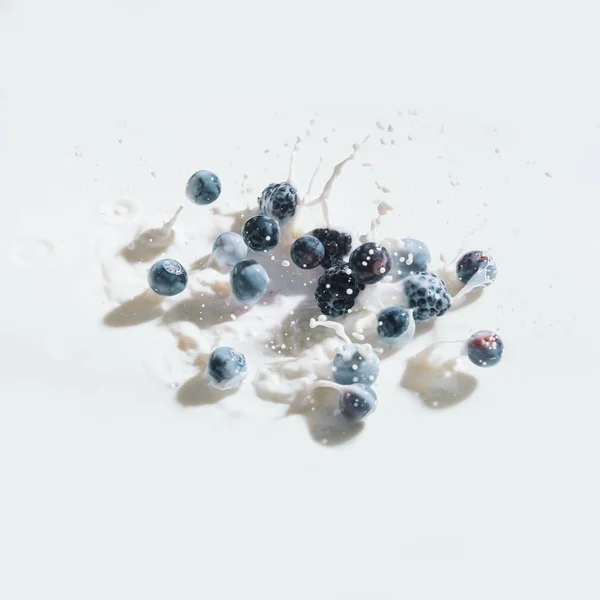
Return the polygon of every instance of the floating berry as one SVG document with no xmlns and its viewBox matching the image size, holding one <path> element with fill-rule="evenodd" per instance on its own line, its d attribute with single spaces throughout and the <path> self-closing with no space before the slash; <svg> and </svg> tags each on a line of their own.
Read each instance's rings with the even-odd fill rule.
<svg viewBox="0 0 600 600">
<path fill-rule="evenodd" d="M 353 274 L 359 283 L 368 284 L 373 284 L 382 280 L 391 269 L 391 258 L 386 248 L 374 242 L 367 242 L 355 249 L 350 256 L 349 260 L 349 264 Z"/>
<path fill-rule="evenodd" d="M 334 317 L 338 317 L 348 312 L 354 305 L 359 292 L 364 289 L 364 285 L 358 283 L 349 267 L 348 263 L 338 263 L 325 271 L 318 281 L 315 296 L 319 307 L 323 314 Z"/>
<path fill-rule="evenodd" d="M 413 315 L 415 320 L 425 321 L 433 317 L 444 315 L 452 305 L 452 298 L 448 292 L 445 284 L 437 275 L 430 273 L 419 273 L 421 274 L 410 275 L 401 282 L 410 307 L 414 309 Z"/>
<path fill-rule="evenodd" d="M 288 183 L 274 183 L 269 185 L 262 193 L 259 199 L 259 209 L 262 214 L 275 219 L 282 221 L 286 220 L 294 216 L 297 206 L 297 190 Z"/>
<path fill-rule="evenodd" d="M 155 263 L 149 270 L 147 279 L 150 287 L 155 293 L 164 296 L 173 296 L 182 292 L 187 285 L 188 277 L 186 270 L 178 261 L 171 259 L 162 259 Z"/>
<path fill-rule="evenodd" d="M 395 341 L 409 330 L 410 320 L 410 313 L 406 308 L 398 306 L 392 306 L 386 308 L 379 313 L 378 318 L 378 324 L 377 331 L 380 338 L 387 341 Z"/>
<path fill-rule="evenodd" d="M 188 181 L 186 187 L 186 197 L 197 205 L 206 205 L 216 201 L 221 192 L 221 183 L 218 177 L 212 172 L 204 170 L 200 170 L 193 174 Z"/>
<path fill-rule="evenodd" d="M 471 251 L 467 253 L 458 261 L 456 269 L 458 278 L 463 284 L 467 284 L 476 274 L 479 271 L 485 271 L 485 279 L 488 285 L 494 282 L 497 277 L 497 267 L 493 258 L 488 254 L 482 251 Z"/>
<path fill-rule="evenodd" d="M 302 269 L 313 269 L 320 265 L 325 256 L 325 250 L 323 245 L 316 237 L 309 235 L 298 238 L 293 244 L 290 253 L 291 258 L 295 265 Z"/>
<path fill-rule="evenodd" d="M 219 347 L 212 352 L 208 360 L 207 375 L 210 382 L 213 386 L 223 390 L 228 389 L 232 389 L 239 386 L 247 375 L 247 371 L 246 360 L 243 354 L 229 347 Z"/>
<path fill-rule="evenodd" d="M 397 281 L 410 275 L 427 271 L 428 265 L 431 260 L 431 255 L 429 250 L 423 242 L 414 238 L 407 237 L 402 239 L 397 249 L 390 249 L 390 253 L 392 258 L 392 265 L 391 274 L 394 280 Z"/>
<path fill-rule="evenodd" d="M 342 349 L 342 351 L 336 354 L 333 360 L 332 374 L 335 382 L 344 385 L 349 385 L 357 383 L 368 385 L 372 385 L 375 381 L 379 373 L 380 363 L 379 358 L 370 345 L 346 344 Z"/>
<path fill-rule="evenodd" d="M 340 398 L 339 406 L 341 414 L 350 420 L 355 421 L 362 420 L 375 410 L 377 406 L 377 396 L 374 390 L 370 386 L 361 384 L 355 384 L 347 388 L 347 390 L 342 392 Z"/>
<path fill-rule="evenodd" d="M 244 224 L 242 230 L 242 234 L 244 241 L 249 248 L 256 252 L 266 252 L 276 247 L 280 240 L 280 229 L 279 225 L 275 219 L 261 215 L 257 215 L 247 220 Z"/>
<path fill-rule="evenodd" d="M 253 304 L 259 301 L 265 294 L 268 288 L 269 282 L 269 278 L 264 268 L 254 260 L 244 260 L 235 265 L 231 271 L 230 275 L 230 279 L 232 291 L 237 300 L 246 304 Z"/>
<path fill-rule="evenodd" d="M 350 234 L 326 228 L 319 228 L 314 230 L 308 234 L 317 238 L 323 245 L 325 249 L 325 256 L 320 265 L 326 269 L 331 267 L 338 262 L 342 262 L 346 256 L 350 253 L 352 245 L 352 237 Z"/>
<path fill-rule="evenodd" d="M 503 353 L 504 345 L 501 339 L 496 333 L 487 330 L 483 330 L 474 334 L 467 340 L 466 345 L 467 354 L 472 363 L 481 367 L 490 367 L 496 365 L 501 359 Z"/>
<path fill-rule="evenodd" d="M 246 258 L 247 252 L 247 247 L 241 235 L 233 232 L 226 232 L 219 235 L 214 243 L 212 255 L 213 260 L 221 267 L 231 267 Z"/>
</svg>

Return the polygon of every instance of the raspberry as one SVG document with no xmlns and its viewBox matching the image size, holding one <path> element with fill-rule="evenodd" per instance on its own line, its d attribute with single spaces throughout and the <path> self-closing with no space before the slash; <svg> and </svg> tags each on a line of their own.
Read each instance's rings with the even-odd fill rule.
<svg viewBox="0 0 600 600">
<path fill-rule="evenodd" d="M 452 299 L 443 281 L 437 275 L 430 273 L 420 273 L 409 276 L 405 278 L 402 285 L 410 306 L 414 311 L 413 315 L 415 320 L 419 320 L 424 321 L 437 316 L 441 316 L 448 311 L 452 303 Z"/>
<path fill-rule="evenodd" d="M 338 317 L 348 312 L 355 305 L 355 300 L 359 293 L 365 286 L 357 282 L 350 269 L 348 263 L 338 263 L 324 272 L 319 279 L 316 290 L 315 295 L 319 308 L 323 314 L 334 317 Z"/>
<path fill-rule="evenodd" d="M 273 183 L 266 187 L 259 198 L 259 209 L 262 214 L 278 220 L 284 220 L 294 216 L 297 208 L 297 192 L 295 188 L 287 183 Z"/>
<path fill-rule="evenodd" d="M 352 239 L 351 235 L 344 232 L 339 232 L 335 230 L 326 228 L 319 228 L 314 230 L 308 234 L 317 238 L 323 245 L 325 249 L 325 256 L 321 264 L 324 268 L 328 269 L 338 262 L 343 261 L 344 257 L 350 253 L 352 245 Z"/>
</svg>

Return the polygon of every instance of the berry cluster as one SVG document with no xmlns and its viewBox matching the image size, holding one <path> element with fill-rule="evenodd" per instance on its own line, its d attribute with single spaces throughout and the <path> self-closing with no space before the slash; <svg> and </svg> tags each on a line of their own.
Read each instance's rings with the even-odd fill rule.
<svg viewBox="0 0 600 600">
<path fill-rule="evenodd" d="M 366 287 L 383 281 L 398 288 L 405 301 L 402 305 L 384 307 L 377 316 L 377 333 L 382 343 L 393 346 L 412 339 L 416 322 L 443 316 L 451 308 L 453 299 L 444 282 L 435 274 L 427 271 L 432 257 L 426 244 L 413 238 L 386 241 L 392 252 L 379 243 L 370 241 L 353 248 L 353 239 L 349 233 L 329 228 L 317 228 L 295 240 L 290 248 L 290 257 L 295 266 L 303 270 L 321 267 L 325 270 L 318 278 L 314 294 L 319 309 L 325 316 L 337 318 L 351 312 L 359 295 Z M 299 198 L 296 189 L 288 183 L 272 183 L 265 188 L 258 201 L 260 214 L 250 217 L 243 225 L 241 233 L 223 232 L 214 242 L 211 261 L 223 270 L 229 269 L 232 294 L 241 304 L 250 305 L 259 302 L 268 291 L 270 280 L 265 268 L 256 261 L 247 258 L 248 250 L 258 253 L 270 252 L 280 243 L 281 229 L 296 213 Z M 339 408 L 341 414 L 351 421 L 362 420 L 377 407 L 377 396 L 372 387 L 379 374 L 379 358 L 369 344 L 347 344 L 332 360 L 332 385 L 340 389 Z M 218 347 L 208 357 L 206 376 L 211 385 L 223 390 L 238 387 L 248 374 L 245 356 L 231 347 Z M 491 284 L 497 277 L 496 264 L 490 255 L 481 251 L 471 251 L 461 257 L 456 266 L 457 279 L 465 285 L 461 293 L 467 293 L 474 287 Z M 164 296 L 174 296 L 184 291 L 189 277 L 185 269 L 177 260 L 166 258 L 155 263 L 148 272 L 148 283 L 154 293 Z M 497 364 L 502 356 L 504 345 L 497 333 L 485 330 L 473 334 L 463 345 L 464 354 L 477 366 L 488 367 Z M 214 173 L 202 170 L 191 175 L 186 187 L 186 195 L 194 204 L 205 205 L 214 202 L 221 194 L 221 182 Z"/>
</svg>

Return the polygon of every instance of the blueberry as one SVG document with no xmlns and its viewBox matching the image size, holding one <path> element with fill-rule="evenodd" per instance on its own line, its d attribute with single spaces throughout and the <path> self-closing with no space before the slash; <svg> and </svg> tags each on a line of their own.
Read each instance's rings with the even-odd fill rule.
<svg viewBox="0 0 600 600">
<path fill-rule="evenodd" d="M 210 381 L 215 387 L 222 389 L 230 389 L 239 386 L 247 374 L 246 360 L 243 354 L 229 347 L 217 347 L 211 354 L 208 361 L 207 374 Z"/>
<path fill-rule="evenodd" d="M 275 183 L 271 184 L 263 191 L 259 200 L 259 209 L 262 214 L 281 221 L 291 218 L 295 214 L 297 206 L 297 192 L 295 188 L 288 183 Z"/>
<path fill-rule="evenodd" d="M 164 296 L 173 296 L 179 294 L 185 289 L 188 279 L 187 273 L 183 266 L 177 261 L 172 259 L 162 259 L 155 263 L 149 270 L 147 279 L 150 287 L 155 293 Z"/>
<path fill-rule="evenodd" d="M 363 419 L 376 409 L 377 403 L 377 396 L 374 390 L 369 385 L 357 384 L 349 387 L 349 389 L 343 392 L 340 397 L 339 407 L 342 414 L 350 420 L 357 421 Z"/>
<path fill-rule="evenodd" d="M 218 177 L 212 172 L 204 170 L 200 170 L 193 174 L 188 181 L 186 187 L 186 197 L 197 205 L 206 205 L 216 201 L 221 192 L 221 183 Z"/>
<path fill-rule="evenodd" d="M 268 288 L 269 282 L 269 278 L 264 268 L 254 260 L 243 260 L 234 266 L 230 274 L 230 280 L 233 293 L 237 300 L 245 304 L 252 304 L 258 302 L 265 294 Z"/>
<path fill-rule="evenodd" d="M 247 254 L 247 247 L 243 239 L 239 234 L 232 232 L 226 232 L 218 236 L 213 246 L 213 258 L 219 266 L 226 267 L 230 267 L 245 259 Z"/>
<path fill-rule="evenodd" d="M 379 373 L 379 359 L 371 347 L 367 345 L 345 344 L 340 353 L 336 354 L 333 360 L 333 378 L 336 383 L 344 385 L 350 385 L 356 383 L 370 385 L 376 380 Z"/>
<path fill-rule="evenodd" d="M 290 252 L 291 258 L 295 265 L 303 269 L 312 269 L 320 265 L 325 255 L 325 250 L 323 244 L 315 237 L 308 234 L 297 239 L 293 244 Z"/>
<path fill-rule="evenodd" d="M 378 324 L 377 331 L 379 336 L 384 339 L 397 339 L 407 331 L 410 323 L 410 318 L 409 311 L 403 307 L 397 306 L 391 306 L 380 312 L 378 316 Z"/>
<path fill-rule="evenodd" d="M 504 346 L 503 342 L 497 334 L 486 330 L 482 330 L 472 335 L 467 341 L 466 345 L 468 358 L 476 365 L 482 367 L 490 367 L 496 365 L 502 357 Z"/>
<path fill-rule="evenodd" d="M 431 273 L 421 273 L 407 276 L 402 282 L 403 289 L 409 303 L 409 307 L 414 309 L 413 315 L 414 319 L 424 321 L 437 316 L 442 316 L 448 311 L 452 304 L 452 298 L 449 293 L 444 282 L 436 275 Z"/>
<path fill-rule="evenodd" d="M 251 218 L 244 223 L 242 230 L 242 234 L 244 241 L 249 248 L 256 252 L 265 252 L 271 250 L 276 247 L 280 240 L 280 228 L 278 222 L 272 218 L 260 215 Z"/>
<path fill-rule="evenodd" d="M 482 251 L 471 251 L 463 255 L 458 262 L 456 267 L 458 279 L 465 285 L 480 269 L 485 269 L 486 276 L 489 283 L 494 282 L 497 276 L 497 268 L 494 259 L 488 254 Z"/>
<path fill-rule="evenodd" d="M 431 260 L 431 255 L 426 245 L 422 242 L 413 238 L 402 238 L 400 247 L 396 250 L 391 252 L 392 256 L 392 268 L 391 273 L 395 281 L 403 278 L 409 275 L 426 271 Z"/>
<path fill-rule="evenodd" d="M 391 258 L 386 248 L 374 242 L 367 242 L 354 250 L 351 254 L 349 260 L 349 265 L 355 278 L 359 283 L 368 284 L 373 284 L 383 279 L 391 269 Z"/>
</svg>

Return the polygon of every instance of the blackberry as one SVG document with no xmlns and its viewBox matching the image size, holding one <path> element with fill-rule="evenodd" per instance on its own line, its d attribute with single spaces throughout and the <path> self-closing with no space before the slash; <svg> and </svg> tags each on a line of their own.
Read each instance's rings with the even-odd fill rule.
<svg viewBox="0 0 600 600">
<path fill-rule="evenodd" d="M 323 245 L 325 249 L 325 256 L 321 263 L 324 268 L 328 269 L 338 262 L 343 261 L 344 257 L 350 253 L 352 245 L 352 237 L 350 234 L 326 228 L 317 228 L 308 234 L 317 238 Z"/>
<path fill-rule="evenodd" d="M 354 306 L 356 298 L 360 291 L 364 289 L 364 285 L 358 283 L 354 277 L 349 267 L 348 263 L 338 263 L 325 271 L 318 281 L 315 296 L 319 307 L 322 313 L 328 316 L 338 317 L 346 313 Z"/>
<path fill-rule="evenodd" d="M 366 284 L 373 284 L 382 280 L 390 270 L 392 262 L 388 250 L 382 246 L 374 242 L 367 242 L 354 250 L 350 256 L 349 261 L 350 266 L 355 277 L 360 282 Z"/>
<path fill-rule="evenodd" d="M 285 220 L 294 216 L 297 208 L 297 191 L 294 187 L 287 183 L 274 183 L 267 186 L 263 191 L 259 199 L 259 209 L 262 214 L 278 220 Z"/>
<path fill-rule="evenodd" d="M 420 273 L 409 276 L 403 280 L 403 288 L 409 303 L 410 308 L 414 309 L 413 316 L 415 320 L 425 321 L 433 317 L 441 316 L 447 312 L 451 306 L 452 300 L 444 282 L 437 276 L 431 273 Z"/>
</svg>

